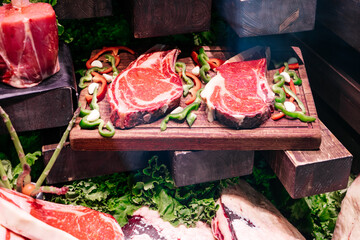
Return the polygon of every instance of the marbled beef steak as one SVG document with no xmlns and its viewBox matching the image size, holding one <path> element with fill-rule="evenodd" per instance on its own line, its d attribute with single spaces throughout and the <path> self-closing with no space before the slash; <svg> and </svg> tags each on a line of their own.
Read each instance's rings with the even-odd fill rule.
<svg viewBox="0 0 360 240">
<path fill-rule="evenodd" d="M 233 62 L 229 60 L 217 68 L 217 75 L 210 80 L 201 95 L 206 102 L 207 108 L 208 119 L 211 123 L 215 118 L 220 122 L 224 124 L 237 129 L 244 128 L 256 128 L 269 118 L 270 112 L 270 108 L 274 99 L 274 95 L 267 82 L 266 75 L 266 58 L 257 60 Z"/>
<path fill-rule="evenodd" d="M 165 45 L 156 45 L 134 61 L 123 71 L 116 78 L 110 85 L 108 92 L 108 100 L 111 110 L 111 120 L 115 126 L 122 129 L 131 128 L 140 124 L 153 122 L 167 113 L 179 105 L 180 99 L 182 95 L 182 82 L 180 78 L 174 71 L 175 62 L 179 53 L 178 49 L 165 50 Z"/>
<path fill-rule="evenodd" d="M 58 52 L 58 32 L 55 13 L 51 5 L 47 3 L 31 3 L 23 0 L 21 8 L 14 6 L 10 3 L 0 7 L 0 81 L 18 88 L 24 88 L 34 86 L 38 84 L 43 80 L 59 71 Z"/>
<path fill-rule="evenodd" d="M 35 226 L 35 222 L 28 219 L 34 219 L 41 223 L 36 224 L 37 229 L 44 229 L 44 232 L 50 233 L 45 230 L 53 227 L 57 232 L 61 230 L 70 236 L 62 239 L 73 239 L 92 240 L 101 239 L 122 240 L 124 236 L 119 224 L 117 222 L 111 215 L 100 212 L 81 206 L 76 206 L 60 204 L 36 199 L 14 191 L 0 187 L 0 201 L 10 207 L 16 209 L 16 211 L 12 211 L 17 214 L 17 221 L 7 221 L 9 215 L 4 213 L 4 209 L 0 208 L 0 225 L 5 224 L 2 222 L 8 222 L 14 232 L 16 229 L 18 234 L 31 234 L 28 230 L 31 226 Z M 52 236 L 48 236 L 45 234 L 37 231 L 35 234 L 41 235 L 41 239 L 59 239 L 59 237 Z M 45 226 L 38 226 L 45 223 Z"/>
</svg>

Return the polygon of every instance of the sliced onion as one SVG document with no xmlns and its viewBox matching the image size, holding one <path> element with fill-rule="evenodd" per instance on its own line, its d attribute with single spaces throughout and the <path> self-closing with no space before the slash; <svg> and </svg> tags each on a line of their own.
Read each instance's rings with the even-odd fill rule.
<svg viewBox="0 0 360 240">
<path fill-rule="evenodd" d="M 88 87 L 88 92 L 91 96 L 94 92 L 95 88 L 99 88 L 99 84 L 97 83 L 91 83 Z"/>
<path fill-rule="evenodd" d="M 287 101 L 285 102 L 284 103 L 285 109 L 290 112 L 294 112 L 296 111 L 296 107 L 294 103 Z"/>
<path fill-rule="evenodd" d="M 102 68 L 103 66 L 102 62 L 98 60 L 94 60 L 91 64 L 92 67 L 97 67 Z"/>
<path fill-rule="evenodd" d="M 90 122 L 98 120 L 100 117 L 100 112 L 96 109 L 94 109 L 94 111 L 93 109 L 87 117 L 87 120 Z"/>
<path fill-rule="evenodd" d="M 290 79 L 290 75 L 286 72 L 282 72 L 280 75 L 284 77 L 285 81 L 285 82 L 289 83 L 291 78 Z"/>
</svg>

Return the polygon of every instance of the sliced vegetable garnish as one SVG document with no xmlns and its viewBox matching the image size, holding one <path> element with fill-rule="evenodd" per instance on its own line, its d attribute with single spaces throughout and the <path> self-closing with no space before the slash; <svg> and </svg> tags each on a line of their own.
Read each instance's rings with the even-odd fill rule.
<svg viewBox="0 0 360 240">
<path fill-rule="evenodd" d="M 86 88 L 89 84 L 86 84 L 86 82 L 91 82 L 93 78 L 93 76 L 92 74 L 96 72 L 100 72 L 104 70 L 106 68 L 91 67 L 93 68 L 88 69 L 83 77 L 80 78 L 79 84 L 78 86 L 82 89 Z"/>
<path fill-rule="evenodd" d="M 189 91 L 194 85 L 193 81 L 188 77 L 187 77 L 185 73 L 186 71 L 186 64 L 182 62 L 176 62 L 175 64 L 175 68 L 176 72 L 180 73 L 182 75 L 180 75 L 186 83 L 187 84 L 183 85 L 183 96 L 187 96 L 189 92 Z"/>
<path fill-rule="evenodd" d="M 316 118 L 314 117 L 305 115 L 304 113 L 299 111 L 291 112 L 287 111 L 283 103 L 276 102 L 274 105 L 276 109 L 281 111 L 282 112 L 286 115 L 290 117 L 299 119 L 300 121 L 307 122 L 312 122 L 316 120 Z"/>
<path fill-rule="evenodd" d="M 209 60 L 207 61 L 211 68 L 211 69 L 215 69 L 223 64 L 224 62 L 223 60 L 216 58 L 209 58 Z"/>
<path fill-rule="evenodd" d="M 94 76 L 92 79 L 93 82 L 95 83 L 99 83 L 100 85 L 100 87 L 98 91 L 97 92 L 97 101 L 101 101 L 106 96 L 107 88 L 107 81 L 104 76 L 96 72 L 93 72 Z M 93 98 L 94 97 L 92 96 L 96 94 L 94 92 L 92 95 L 88 94 L 85 95 L 85 98 L 88 104 L 90 104 Z"/>
<path fill-rule="evenodd" d="M 191 104 L 187 106 L 184 110 L 178 113 L 173 114 L 169 114 L 165 117 L 161 123 L 160 127 L 161 131 L 165 131 L 167 127 L 167 123 L 168 123 L 170 119 L 175 120 L 181 121 L 185 119 L 191 111 L 196 110 L 198 110 L 202 100 L 200 95 L 202 91 L 202 89 L 201 89 L 197 92 L 195 101 Z M 191 124 L 196 120 L 194 119 Z M 191 119 L 188 120 L 191 121 Z M 191 118 L 193 118 L 192 116 Z"/>
<path fill-rule="evenodd" d="M 103 54 L 107 52 L 111 52 L 114 57 L 118 55 L 118 51 L 120 50 L 124 50 L 130 53 L 131 54 L 135 54 L 135 52 L 131 49 L 127 47 L 123 46 L 119 46 L 115 47 L 105 47 L 92 57 L 86 62 L 86 66 L 89 70 L 91 67 L 91 63 L 96 60 Z M 120 63 L 120 59 L 119 57 L 119 61 Z"/>
<path fill-rule="evenodd" d="M 209 59 L 204 49 L 205 48 L 200 48 L 198 58 L 199 62 L 201 66 L 200 71 L 200 76 L 202 80 L 206 83 L 208 83 L 211 79 L 210 75 L 207 73 L 210 69 L 210 66 L 207 61 L 209 60 Z"/>
<path fill-rule="evenodd" d="M 193 74 L 189 72 L 184 73 L 194 81 L 194 87 L 190 89 L 190 91 L 191 97 L 186 100 L 185 103 L 187 106 L 195 101 L 198 90 L 200 90 L 202 85 L 200 79 L 196 76 Z"/>
</svg>

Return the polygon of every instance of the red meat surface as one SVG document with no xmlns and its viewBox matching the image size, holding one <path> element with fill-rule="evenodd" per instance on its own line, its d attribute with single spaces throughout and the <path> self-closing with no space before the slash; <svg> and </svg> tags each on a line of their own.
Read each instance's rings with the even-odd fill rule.
<svg viewBox="0 0 360 240">
<path fill-rule="evenodd" d="M 123 239 L 123 233 L 118 223 L 111 215 L 103 213 L 81 206 L 64 205 L 36 199 L 30 197 L 25 195 L 8 189 L 0 188 L 0 197 L 14 204 L 27 213 L 49 225 L 64 231 L 79 239 L 86 240 L 106 239 L 119 240 Z"/>
<path fill-rule="evenodd" d="M 270 111 L 270 107 L 274 98 L 274 94 L 269 87 L 266 77 L 266 61 L 264 57 L 263 59 L 249 61 L 231 62 L 226 63 L 217 68 L 217 74 L 206 86 L 202 94 L 202 98 L 206 100 L 209 122 L 215 118 L 224 124 L 236 128 L 252 128 L 257 127 L 265 121 L 269 117 Z"/>
<path fill-rule="evenodd" d="M 111 109 L 111 120 L 115 126 L 122 129 L 131 128 L 140 124 L 153 122 L 162 116 L 166 114 L 179 105 L 180 99 L 182 95 L 182 83 L 180 77 L 175 73 L 174 68 L 176 59 L 179 53 L 179 49 L 163 50 L 164 45 L 156 45 L 133 62 L 120 74 L 116 78 L 110 85 L 108 92 L 108 99 Z"/>
<path fill-rule="evenodd" d="M 11 4 L 7 4 L 0 7 L 0 81 L 18 88 L 22 88 L 34 86 L 38 84 L 44 79 L 54 74 L 59 71 L 58 54 L 58 33 L 55 13 L 51 5 L 46 3 L 31 3 L 20 8 L 16 7 Z"/>
</svg>

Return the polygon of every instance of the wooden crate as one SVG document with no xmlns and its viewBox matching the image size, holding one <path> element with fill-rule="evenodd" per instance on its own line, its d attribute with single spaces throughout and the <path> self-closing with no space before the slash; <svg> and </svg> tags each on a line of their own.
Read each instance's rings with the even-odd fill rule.
<svg viewBox="0 0 360 240">
<path fill-rule="evenodd" d="M 176 186 L 182 186 L 206 182 L 224 179 L 234 177 L 248 175 L 252 173 L 254 160 L 254 151 L 235 151 L 171 151 L 171 166 L 172 174 Z"/>
<path fill-rule="evenodd" d="M 92 1 L 85 0 L 60 0 L 62 1 L 57 1 L 57 3 L 54 7 L 55 12 L 59 19 L 76 19 L 89 18 L 109 16 L 112 15 L 112 0 L 90 0 Z"/>
<path fill-rule="evenodd" d="M 267 157 L 268 162 L 292 198 L 300 198 L 327 192 L 330 192 L 346 188 L 350 173 L 353 157 L 350 153 L 333 134 L 329 131 L 325 125 L 321 123 L 322 138 L 322 142 L 319 150 L 301 151 L 269 151 Z"/>
<path fill-rule="evenodd" d="M 143 152 L 139 151 L 135 152 L 130 151 L 124 152 L 111 152 L 99 151 L 95 152 L 89 151 L 73 151 L 68 143 L 66 143 L 61 151 L 53 168 L 47 178 L 47 184 L 51 184 L 60 183 L 88 178 L 120 172 L 134 171 L 135 170 L 144 168 L 148 165 L 148 161 L 151 155 L 147 152 Z M 56 148 L 57 144 L 52 144 L 43 146 L 42 151 L 44 159 L 44 164 L 48 163 Z"/>
<path fill-rule="evenodd" d="M 220 14 L 240 37 L 259 36 L 263 35 L 278 34 L 310 30 L 314 29 L 316 8 L 316 0 L 297 0 L 293 1 L 279 0 L 250 0 L 246 1 L 232 0 L 219 0 L 214 2 Z"/>
<path fill-rule="evenodd" d="M 211 8 L 212 0 L 133 0 L 133 14 L 132 18 L 134 37 L 137 38 L 143 38 L 189 33 L 209 30 L 211 17 Z"/>
<path fill-rule="evenodd" d="M 134 128 L 126 130 L 117 129 L 113 138 L 103 138 L 99 135 L 97 130 L 88 130 L 80 129 L 78 124 L 80 120 L 78 118 L 74 127 L 70 133 L 70 139 L 71 147 L 75 150 L 88 150 L 99 151 L 103 150 L 114 151 L 145 151 L 180 150 L 272 150 L 299 149 L 316 149 L 320 146 L 321 138 L 320 126 L 318 121 L 311 123 L 304 123 L 297 120 L 295 121 L 284 118 L 276 122 L 270 119 L 258 128 L 237 130 L 228 128 L 216 121 L 209 123 L 206 116 L 204 103 L 197 112 L 198 118 L 190 129 L 186 123 L 177 123 L 173 121 L 169 122 L 167 130 L 163 132 L 160 131 L 160 124 L 162 119 L 150 124 L 139 125 Z M 299 74 L 303 80 L 303 84 L 298 90 L 300 98 L 306 106 L 309 115 L 317 116 L 316 110 L 306 72 L 304 63 L 300 65 Z M 205 47 L 208 55 L 224 59 L 228 59 L 233 54 L 221 47 Z M 102 118 L 108 121 L 110 114 L 109 102 L 105 99 L 99 103 Z M 122 53 L 121 57 L 120 70 L 124 69 L 136 57 L 126 53 Z M 293 54 L 302 59 L 300 48 L 287 48 L 284 52 L 280 51 L 279 55 L 284 55 L 286 59 Z M 189 56 L 178 59 L 185 62 L 190 69 L 195 65 Z M 85 88 L 80 95 L 79 101 L 85 106 L 85 101 L 84 96 L 87 90 Z M 271 83 L 275 69 L 268 71 L 268 78 Z M 185 99 L 182 98 L 181 105 L 185 106 Z"/>
<path fill-rule="evenodd" d="M 25 89 L 17 89 L 0 83 L 0 104 L 9 116 L 17 132 L 30 131 L 51 128 L 61 127 L 66 126 L 72 117 L 74 107 L 77 103 L 76 88 L 76 84 L 71 56 L 69 48 L 64 44 L 60 44 L 59 53 L 60 71 L 42 82 L 37 86 Z M 3 122 L 4 121 L 0 121 L 0 133 L 6 133 L 8 132 Z"/>
<path fill-rule="evenodd" d="M 360 33 L 359 29 L 360 13 L 360 2 L 357 0 L 318 0 L 317 20 L 328 28 L 359 52 L 360 52 Z"/>
</svg>

